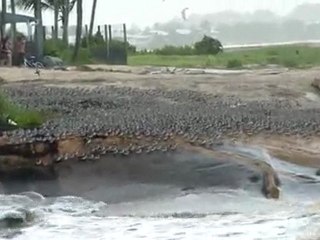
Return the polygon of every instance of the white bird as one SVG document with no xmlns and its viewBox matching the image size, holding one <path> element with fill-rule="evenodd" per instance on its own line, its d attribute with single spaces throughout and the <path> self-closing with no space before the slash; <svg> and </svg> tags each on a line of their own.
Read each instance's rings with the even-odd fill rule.
<svg viewBox="0 0 320 240">
<path fill-rule="evenodd" d="M 17 126 L 17 123 L 11 119 L 10 118 L 8 115 L 6 118 L 8 124 L 13 126 Z"/>
<path fill-rule="evenodd" d="M 186 11 L 190 9 L 187 7 L 185 8 L 181 11 L 181 13 L 183 20 L 187 21 L 185 20 L 187 20 L 186 14 Z"/>
</svg>

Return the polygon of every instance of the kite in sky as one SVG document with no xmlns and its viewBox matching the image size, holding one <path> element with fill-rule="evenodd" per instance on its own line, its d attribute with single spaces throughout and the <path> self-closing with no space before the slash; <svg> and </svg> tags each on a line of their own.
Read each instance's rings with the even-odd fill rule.
<svg viewBox="0 0 320 240">
<path fill-rule="evenodd" d="M 186 13 L 188 9 L 189 11 L 189 8 L 187 7 L 185 8 L 181 11 L 181 15 L 184 21 L 188 20 L 187 19 Z M 165 0 L 162 0 L 162 2 L 165 2 Z"/>
<path fill-rule="evenodd" d="M 185 8 L 181 11 L 181 13 L 183 20 L 187 21 L 185 20 L 187 20 L 186 14 L 186 11 L 190 9 L 187 7 Z"/>
</svg>

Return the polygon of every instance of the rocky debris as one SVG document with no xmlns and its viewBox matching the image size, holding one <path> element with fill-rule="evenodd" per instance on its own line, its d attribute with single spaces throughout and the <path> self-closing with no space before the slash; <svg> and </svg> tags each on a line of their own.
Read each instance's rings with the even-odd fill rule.
<svg viewBox="0 0 320 240">
<path fill-rule="evenodd" d="M 8 210 L 1 213 L 0 216 L 0 228 L 17 228 L 25 226 L 28 222 L 30 222 L 34 220 L 35 216 L 34 212 L 31 211 L 27 209 L 22 208 L 18 208 L 16 209 Z"/>
<path fill-rule="evenodd" d="M 44 56 L 43 60 L 42 61 L 43 64 L 46 68 L 58 70 L 65 70 L 67 69 L 62 59 L 61 59 L 57 57 L 48 56 Z"/>
<path fill-rule="evenodd" d="M 315 78 L 313 82 L 312 81 L 312 86 L 318 90 L 320 90 L 320 79 L 319 78 Z"/>
<path fill-rule="evenodd" d="M 280 190 L 279 188 L 280 182 L 277 175 L 276 176 L 273 172 L 269 172 L 265 171 L 263 174 L 263 181 L 262 188 L 262 192 L 267 198 L 274 199 L 279 199 L 280 195 Z"/>
</svg>

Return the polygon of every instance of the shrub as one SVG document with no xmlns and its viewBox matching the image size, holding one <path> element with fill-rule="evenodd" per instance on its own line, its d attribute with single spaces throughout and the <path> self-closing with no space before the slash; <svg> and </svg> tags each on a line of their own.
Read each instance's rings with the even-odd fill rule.
<svg viewBox="0 0 320 240">
<path fill-rule="evenodd" d="M 194 47 L 195 49 L 195 53 L 198 54 L 211 54 L 215 55 L 221 52 L 223 52 L 223 47 L 220 41 L 211 37 L 205 35 L 201 41 L 195 43 Z"/>
<path fill-rule="evenodd" d="M 77 60 L 74 62 L 73 63 L 72 58 L 74 47 L 70 47 L 66 49 L 61 53 L 61 54 L 60 58 L 64 60 L 66 63 L 81 64 L 88 64 L 92 63 L 92 58 L 91 54 L 89 50 L 84 48 L 80 48 Z"/>
<path fill-rule="evenodd" d="M 272 56 L 278 56 L 279 54 L 277 50 L 273 49 L 269 49 L 267 52 L 267 55 Z"/>
<path fill-rule="evenodd" d="M 299 66 L 297 65 L 299 65 L 297 61 L 293 59 L 287 59 L 283 61 L 283 65 L 286 67 L 291 68 L 295 68 Z"/>
<path fill-rule="evenodd" d="M 110 59 L 108 59 L 107 52 L 107 44 L 103 37 L 98 31 L 95 35 L 88 39 L 85 37 L 81 39 L 80 49 L 77 61 L 72 63 L 72 57 L 74 49 L 74 45 L 66 45 L 61 39 L 57 40 L 49 39 L 45 41 L 44 48 L 44 55 L 50 55 L 48 56 L 58 57 L 68 63 L 85 64 L 96 62 L 104 62 L 113 63 L 113 60 L 115 60 L 117 64 L 121 64 L 126 63 L 127 54 L 135 54 L 137 50 L 135 46 L 131 45 L 128 41 L 126 47 L 123 41 L 114 39 L 110 43 Z"/>
<path fill-rule="evenodd" d="M 156 54 L 163 55 L 193 55 L 194 53 L 194 49 L 190 46 L 177 46 L 167 45 L 163 47 L 164 48 L 154 50 L 155 55 Z"/>
<path fill-rule="evenodd" d="M 276 56 L 270 56 L 272 57 L 267 57 L 266 61 L 267 59 L 267 63 L 272 64 L 279 64 L 279 62 L 280 62 L 278 57 Z"/>
<path fill-rule="evenodd" d="M 232 69 L 241 68 L 243 66 L 241 60 L 237 59 L 231 59 L 233 60 L 228 60 L 227 64 L 227 68 Z"/>
<path fill-rule="evenodd" d="M 61 58 L 63 52 L 67 50 L 66 49 L 70 48 L 60 39 L 57 40 L 53 39 L 49 39 L 44 42 L 44 55 L 47 55 L 55 57 L 59 57 Z"/>
<path fill-rule="evenodd" d="M 137 53 L 137 49 L 136 46 L 132 45 L 128 42 L 127 43 L 127 50 L 128 54 L 132 54 L 130 55 L 135 54 Z"/>
<path fill-rule="evenodd" d="M 84 48 L 88 48 L 88 44 L 89 42 L 90 47 L 94 47 L 100 45 L 106 44 L 106 43 L 102 35 L 97 33 L 91 37 L 86 37 L 86 36 L 82 38 L 81 43 L 81 47 Z"/>
</svg>

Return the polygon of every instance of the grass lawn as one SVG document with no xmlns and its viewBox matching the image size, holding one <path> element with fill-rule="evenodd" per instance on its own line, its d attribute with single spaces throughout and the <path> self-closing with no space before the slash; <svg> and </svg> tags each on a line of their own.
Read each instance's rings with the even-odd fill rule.
<svg viewBox="0 0 320 240">
<path fill-rule="evenodd" d="M 305 68 L 320 65 L 320 48 L 297 45 L 290 45 L 288 46 L 279 46 L 265 47 L 256 49 L 239 50 L 221 53 L 215 56 L 211 55 L 193 55 L 189 56 L 171 55 L 141 54 L 134 55 L 129 57 L 128 61 L 130 65 L 169 66 L 182 67 L 204 67 L 227 68 L 242 68 L 248 65 L 258 65 L 262 67 L 268 64 L 275 64 L 291 68 Z"/>
<path fill-rule="evenodd" d="M 4 94 L 0 93 L 0 118 L 5 118 L 5 116 L 8 116 L 14 121 L 18 124 L 18 127 L 26 128 L 31 127 L 36 127 L 42 124 L 45 120 L 42 113 L 36 111 L 28 110 L 22 107 L 11 102 Z"/>
</svg>

